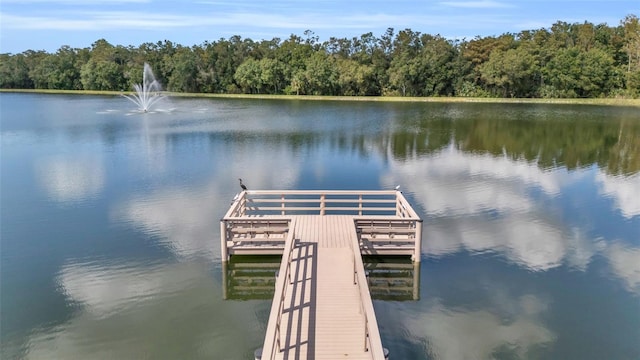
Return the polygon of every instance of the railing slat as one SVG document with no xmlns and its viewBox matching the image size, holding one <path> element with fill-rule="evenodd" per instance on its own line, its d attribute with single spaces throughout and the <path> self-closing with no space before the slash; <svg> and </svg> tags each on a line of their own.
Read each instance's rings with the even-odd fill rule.
<svg viewBox="0 0 640 360">
<path fill-rule="evenodd" d="M 350 237 L 352 239 L 351 246 L 354 262 L 355 276 L 360 295 L 362 309 L 364 316 L 364 343 L 365 351 L 370 352 L 372 360 L 384 360 L 384 352 L 376 318 L 366 276 L 364 273 L 364 266 L 360 252 L 360 248 L 356 231 L 355 226 L 351 228 L 352 233 Z"/>
<path fill-rule="evenodd" d="M 276 288 L 272 304 L 263 347 L 263 359 L 273 359 L 277 351 L 280 351 L 280 322 L 282 317 L 284 296 L 287 288 L 290 283 L 288 273 L 291 269 L 291 262 L 295 241 L 295 219 L 291 219 L 289 227 L 289 232 L 286 240 L 283 254 L 283 258 L 287 256 L 287 261 L 282 261 L 276 282 Z"/>
<path fill-rule="evenodd" d="M 377 190 L 365 191 L 333 190 L 289 190 L 285 191 L 279 190 L 253 190 L 241 192 L 225 215 L 224 220 L 247 216 L 279 215 L 283 216 L 292 215 L 301 215 L 305 212 L 323 215 L 328 214 L 339 214 L 359 216 L 395 216 L 408 219 L 419 219 L 400 191 Z"/>
</svg>

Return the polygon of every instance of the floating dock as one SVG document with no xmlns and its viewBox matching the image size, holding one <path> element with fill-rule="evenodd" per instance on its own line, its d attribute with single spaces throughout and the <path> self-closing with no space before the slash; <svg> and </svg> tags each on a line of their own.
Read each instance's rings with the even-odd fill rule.
<svg viewBox="0 0 640 360">
<path fill-rule="evenodd" d="M 261 355 L 261 359 L 386 359 L 382 344 L 362 258 L 363 255 L 392 256 L 409 255 L 416 264 L 420 261 L 422 222 L 400 191 L 242 191 L 234 200 L 229 210 L 221 220 L 221 253 L 225 264 L 232 255 L 281 255 L 270 314 Z"/>
</svg>

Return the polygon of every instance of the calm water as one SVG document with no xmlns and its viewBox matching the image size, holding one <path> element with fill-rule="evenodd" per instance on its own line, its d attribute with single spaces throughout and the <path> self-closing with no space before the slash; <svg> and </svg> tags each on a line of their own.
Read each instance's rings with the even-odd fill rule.
<svg viewBox="0 0 640 360">
<path fill-rule="evenodd" d="M 408 284 L 416 280 L 416 296 L 381 296 L 374 302 L 383 341 L 395 359 L 640 359 L 640 111 L 636 108 L 534 105 L 424 104 L 171 99 L 170 112 L 134 114 L 126 98 L 1 93 L 1 358 L 56 359 L 249 359 L 262 342 L 270 305 L 267 284 L 247 294 L 227 286 L 247 281 L 223 276 L 219 246 L 219 221 L 239 189 L 238 176 L 252 189 L 390 189 L 398 185 L 426 222 L 421 265 L 417 272 L 400 270 Z M 264 279 L 273 268 L 266 259 L 243 259 L 263 264 Z"/>
</svg>

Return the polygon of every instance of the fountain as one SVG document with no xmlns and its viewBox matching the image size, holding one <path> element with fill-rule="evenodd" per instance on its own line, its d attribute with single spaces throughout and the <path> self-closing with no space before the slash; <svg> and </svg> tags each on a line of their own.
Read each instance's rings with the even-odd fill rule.
<svg viewBox="0 0 640 360">
<path fill-rule="evenodd" d="M 152 105 L 164 98 L 165 96 L 161 94 L 162 89 L 160 83 L 155 78 L 149 64 L 144 63 L 143 76 L 143 84 L 134 84 L 135 94 L 127 95 L 122 95 L 133 102 L 138 106 L 138 110 L 142 112 L 148 112 Z"/>
</svg>

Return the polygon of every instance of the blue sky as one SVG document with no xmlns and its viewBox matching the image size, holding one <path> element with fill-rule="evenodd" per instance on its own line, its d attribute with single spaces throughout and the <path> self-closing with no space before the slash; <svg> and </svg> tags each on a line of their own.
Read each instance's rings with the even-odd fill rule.
<svg viewBox="0 0 640 360">
<path fill-rule="evenodd" d="M 439 34 L 449 38 L 469 38 L 550 27 L 555 21 L 604 23 L 615 26 L 628 14 L 640 15 L 640 0 L 508 0 L 344 0 L 155 0 L 0 0 L 0 53 L 19 53 L 28 49 L 54 52 L 63 45 L 79 48 L 90 47 L 94 41 L 103 38 L 115 45 L 137 46 L 143 43 L 167 40 L 187 46 L 198 45 L 206 41 L 212 41 L 237 35 L 257 41 L 277 37 L 284 39 L 293 34 L 302 36 L 305 30 L 312 30 L 322 42 L 333 36 L 349 38 L 371 32 L 379 38 L 389 26 L 397 31 L 407 28 L 423 33 Z"/>
</svg>

